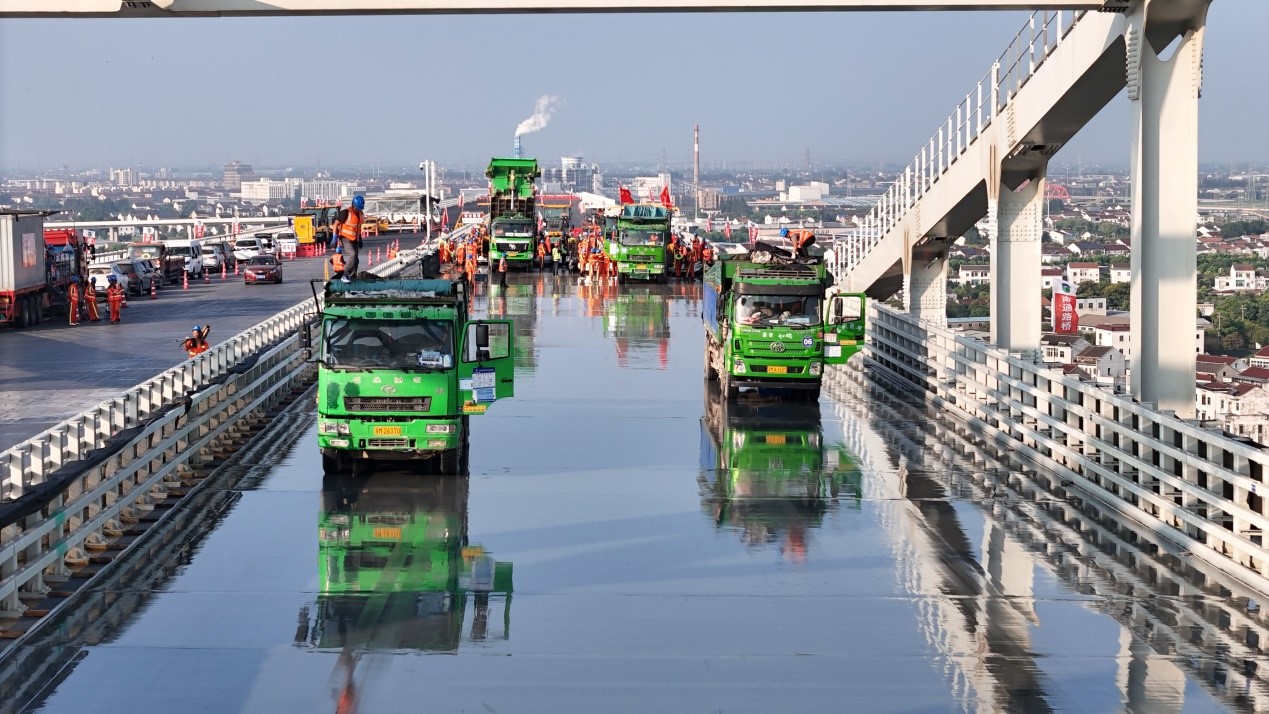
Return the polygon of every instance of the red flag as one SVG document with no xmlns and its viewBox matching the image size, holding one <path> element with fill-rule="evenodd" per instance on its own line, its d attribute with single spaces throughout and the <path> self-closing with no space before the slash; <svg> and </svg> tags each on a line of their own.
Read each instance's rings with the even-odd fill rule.
<svg viewBox="0 0 1269 714">
<path fill-rule="evenodd" d="M 619 203 L 623 205 L 636 203 L 635 202 L 630 192 L 626 187 L 623 186 L 619 188 Z"/>
<path fill-rule="evenodd" d="M 756 241 L 758 234 L 758 225 L 750 221 L 748 226 L 749 232 L 749 238 L 751 243 Z"/>
<path fill-rule="evenodd" d="M 672 201 L 668 187 L 669 186 L 663 186 L 660 196 L 660 201 L 663 206 L 667 208 L 672 207 Z"/>
<path fill-rule="evenodd" d="M 731 238 L 731 225 L 730 220 L 724 224 L 723 231 L 726 237 L 729 241 Z"/>
<path fill-rule="evenodd" d="M 1052 298 L 1052 311 L 1054 332 L 1064 334 L 1076 334 L 1079 330 L 1079 317 L 1076 311 L 1076 286 L 1067 280 L 1063 279 L 1054 283 Z"/>
</svg>

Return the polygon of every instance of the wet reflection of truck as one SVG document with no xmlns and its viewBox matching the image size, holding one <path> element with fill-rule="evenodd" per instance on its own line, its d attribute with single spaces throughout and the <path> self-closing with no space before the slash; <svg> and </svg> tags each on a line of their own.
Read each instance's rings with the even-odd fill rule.
<svg viewBox="0 0 1269 714">
<path fill-rule="evenodd" d="M 822 431 L 819 405 L 768 400 L 728 401 L 715 388 L 707 389 L 705 415 L 701 421 L 700 473 L 698 479 L 703 509 L 719 529 L 733 530 L 752 548 L 777 547 L 785 559 L 801 563 L 806 557 L 810 533 L 843 507 L 860 510 L 863 477 L 844 447 L 827 445 Z"/>
<path fill-rule="evenodd" d="M 369 479 L 325 478 L 317 530 L 319 593 L 314 604 L 301 608 L 294 644 L 299 647 L 367 652 L 380 651 L 456 652 L 462 642 L 508 637 L 513 564 L 495 561 L 480 545 L 468 543 L 468 504 L 469 482 L 467 475 L 420 480 L 408 474 L 380 474 Z M 501 614 L 490 620 L 491 601 L 501 601 Z M 470 629 L 464 636 L 464 621 L 472 609 Z"/>
<path fill-rule="evenodd" d="M 633 287 L 619 293 L 606 303 L 603 319 L 605 335 L 615 340 L 618 366 L 624 368 L 629 367 L 632 359 L 636 367 L 652 367 L 654 363 L 651 354 L 655 350 L 657 368 L 664 369 L 668 367 L 669 319 L 669 303 L 666 296 L 653 292 L 648 287 Z"/>
<path fill-rule="evenodd" d="M 492 319 L 509 319 L 514 324 L 515 346 L 515 366 L 518 371 L 532 373 L 537 367 L 537 349 L 535 343 L 535 334 L 537 326 L 537 300 L 545 291 L 545 277 L 537 274 L 527 283 L 519 282 L 510 284 L 505 288 L 499 288 L 487 298 L 487 315 Z"/>
<path fill-rule="evenodd" d="M 702 299 L 702 314 L 705 330 L 705 380 L 718 380 L 725 398 L 737 397 L 740 387 L 791 389 L 794 395 L 812 401 L 819 397 L 824 365 L 843 364 L 864 344 L 864 294 L 831 293 L 824 299 L 832 284 L 821 255 L 796 255 L 759 243 L 759 248 L 745 256 L 724 256 L 706 271 Z"/>
<path fill-rule="evenodd" d="M 335 281 L 326 284 L 320 319 L 318 366 L 318 439 L 326 472 L 340 471 L 352 460 L 432 459 L 440 473 L 455 473 L 467 447 L 469 414 L 483 414 L 491 402 L 514 395 L 513 339 L 511 321 L 472 321 L 465 283 L 446 280 L 408 279 L 361 279 L 346 283 Z"/>
</svg>

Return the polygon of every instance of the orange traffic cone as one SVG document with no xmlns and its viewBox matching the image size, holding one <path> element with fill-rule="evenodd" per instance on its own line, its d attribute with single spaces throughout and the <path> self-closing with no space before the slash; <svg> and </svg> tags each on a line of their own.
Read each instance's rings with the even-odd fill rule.
<svg viewBox="0 0 1269 714">
<path fill-rule="evenodd" d="M 210 284 L 210 274 L 205 270 L 202 271 L 203 275 L 203 280 L 205 284 Z"/>
<path fill-rule="evenodd" d="M 227 267 L 222 260 L 221 273 L 221 278 L 222 280 L 226 279 L 227 275 Z"/>
<path fill-rule="evenodd" d="M 189 288 L 188 272 L 183 273 L 182 286 L 183 290 L 188 290 Z"/>
<path fill-rule="evenodd" d="M 151 281 L 150 295 L 150 299 L 154 300 L 158 298 L 157 291 L 157 281 Z"/>
</svg>

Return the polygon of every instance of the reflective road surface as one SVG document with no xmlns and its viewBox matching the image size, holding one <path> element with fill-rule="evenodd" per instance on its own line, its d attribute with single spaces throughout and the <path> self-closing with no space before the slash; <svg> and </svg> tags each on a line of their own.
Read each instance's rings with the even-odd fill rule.
<svg viewBox="0 0 1269 714">
<path fill-rule="evenodd" d="M 516 396 L 474 419 L 467 478 L 386 472 L 324 479 L 316 450 L 311 399 L 302 400 L 183 504 L 145 552 L 127 556 L 74 613 L 59 618 L 5 661 L 0 673 L 6 710 L 50 712 L 639 712 L 1250 711 L 1266 706 L 1261 608 L 1237 584 L 1173 554 L 1145 529 L 1125 526 L 1053 480 L 989 449 L 909 395 L 889 389 L 858 368 L 836 376 L 817 408 L 751 395 L 729 406 L 704 389 L 697 285 L 580 287 L 575 279 L 516 274 L 510 287 L 479 300 L 479 311 L 516 318 L 520 354 Z"/>
</svg>

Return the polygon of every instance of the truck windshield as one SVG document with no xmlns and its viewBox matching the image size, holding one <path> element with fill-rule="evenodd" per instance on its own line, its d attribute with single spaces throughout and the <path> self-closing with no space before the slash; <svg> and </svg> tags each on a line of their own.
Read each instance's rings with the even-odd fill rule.
<svg viewBox="0 0 1269 714">
<path fill-rule="evenodd" d="M 191 256 L 192 254 L 189 246 L 168 246 L 168 253 L 172 255 L 187 256 Z"/>
<path fill-rule="evenodd" d="M 327 366 L 352 368 L 429 369 L 449 369 L 453 367 L 453 342 L 451 326 L 448 322 L 428 320 L 375 320 L 352 318 L 334 318 L 326 322 L 324 345 L 324 362 Z"/>
<path fill-rule="evenodd" d="M 736 298 L 735 305 L 736 318 L 741 324 L 759 326 L 781 326 L 804 327 L 820 325 L 820 298 L 816 296 L 770 295 L 741 295 Z"/>
<path fill-rule="evenodd" d="M 495 237 L 510 236 L 524 236 L 531 235 L 533 231 L 533 223 L 526 221 L 524 222 L 511 222 L 499 223 L 494 226 L 493 232 Z"/>
<path fill-rule="evenodd" d="M 633 228 L 635 229 L 624 229 L 620 231 L 620 244 L 628 246 L 658 246 L 664 244 L 664 234 L 661 230 Z"/>
</svg>

